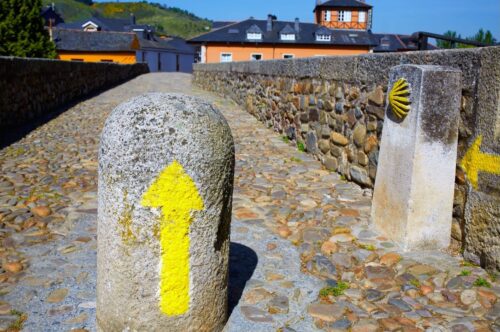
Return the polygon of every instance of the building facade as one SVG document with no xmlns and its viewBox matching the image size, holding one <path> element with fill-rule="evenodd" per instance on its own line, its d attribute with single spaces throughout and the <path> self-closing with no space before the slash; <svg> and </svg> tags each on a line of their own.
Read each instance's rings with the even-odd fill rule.
<svg viewBox="0 0 500 332">
<path fill-rule="evenodd" d="M 158 37 L 151 25 L 137 24 L 133 15 L 128 19 L 110 19 L 98 17 L 93 17 L 79 22 L 59 24 L 55 30 L 53 38 L 58 52 L 58 56 L 61 60 L 99 62 L 113 62 L 125 64 L 146 62 L 151 72 L 192 72 L 192 65 L 195 61 L 196 52 L 194 46 L 188 44 L 182 38 L 172 37 Z M 124 38 L 132 38 L 125 43 Z"/>
<path fill-rule="evenodd" d="M 267 20 L 257 20 L 252 18 L 239 22 L 222 24 L 208 33 L 195 37 L 187 42 L 199 45 L 201 62 L 208 63 L 239 61 L 252 61 L 310 57 L 319 56 L 352 55 L 367 53 L 372 51 L 373 47 L 377 46 L 377 42 L 369 29 L 370 25 L 368 18 L 371 12 L 371 7 L 364 2 L 352 0 L 334 0 L 323 3 L 317 2 L 314 12 L 317 19 L 316 23 L 302 23 L 297 18 L 294 22 L 278 21 L 274 15 L 269 15 Z"/>
<path fill-rule="evenodd" d="M 52 37 L 57 49 L 58 59 L 69 61 L 92 62 L 111 62 L 125 64 L 132 64 L 136 63 L 136 53 L 140 47 L 138 38 L 135 33 L 104 31 L 93 33 L 89 33 L 84 31 L 54 28 L 52 32 Z"/>
<path fill-rule="evenodd" d="M 315 22 L 323 26 L 334 29 L 371 30 L 372 16 L 372 7 L 363 1 L 355 0 L 336 0 L 324 1 L 318 0 L 314 12 Z"/>
</svg>

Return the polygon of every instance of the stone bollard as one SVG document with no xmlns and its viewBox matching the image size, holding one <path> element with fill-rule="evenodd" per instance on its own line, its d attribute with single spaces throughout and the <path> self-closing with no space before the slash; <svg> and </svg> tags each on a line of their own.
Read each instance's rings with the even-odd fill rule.
<svg viewBox="0 0 500 332">
<path fill-rule="evenodd" d="M 137 97 L 117 107 L 108 119 L 102 134 L 99 159 L 98 271 L 97 282 L 97 323 L 99 331 L 221 331 L 227 319 L 227 298 L 229 239 L 234 171 L 234 144 L 228 124 L 220 112 L 202 100 L 179 94 L 162 94 L 154 93 Z"/>
<path fill-rule="evenodd" d="M 461 90 L 461 71 L 452 68 L 435 66 L 402 65 L 393 68 L 390 73 L 387 109 L 382 136 L 372 208 L 372 219 L 378 231 L 401 245 L 404 250 L 414 250 L 447 248 L 450 242 L 457 148 Z"/>
</svg>

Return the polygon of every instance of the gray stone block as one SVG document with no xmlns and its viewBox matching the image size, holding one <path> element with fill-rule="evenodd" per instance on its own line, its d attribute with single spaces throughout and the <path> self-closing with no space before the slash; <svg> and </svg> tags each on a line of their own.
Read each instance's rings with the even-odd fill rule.
<svg viewBox="0 0 500 332">
<path fill-rule="evenodd" d="M 372 209 L 372 218 L 376 228 L 385 236 L 399 243 L 405 250 L 446 248 L 450 242 L 454 186 L 454 176 L 457 154 L 458 126 L 460 103 L 461 73 L 457 69 L 435 66 L 401 65 L 391 70 L 389 88 L 397 91 L 397 82 L 401 79 L 406 79 L 410 88 L 409 100 L 411 108 L 406 117 L 398 117 L 395 102 L 391 105 L 389 100 L 382 137 Z"/>
<path fill-rule="evenodd" d="M 99 159 L 99 188 L 97 322 L 99 331 L 221 331 L 227 318 L 227 294 L 229 239 L 234 169 L 234 145 L 229 127 L 220 112 L 202 100 L 178 94 L 147 94 L 135 98 L 117 107 L 108 119 L 102 134 Z M 187 303 L 184 309 L 181 303 Z"/>
</svg>

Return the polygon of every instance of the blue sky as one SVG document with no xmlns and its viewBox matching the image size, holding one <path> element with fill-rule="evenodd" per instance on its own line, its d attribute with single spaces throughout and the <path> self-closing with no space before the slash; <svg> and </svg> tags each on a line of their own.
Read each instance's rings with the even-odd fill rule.
<svg viewBox="0 0 500 332">
<path fill-rule="evenodd" d="M 442 33 L 448 30 L 455 30 L 464 37 L 475 34 L 481 28 L 491 31 L 498 40 L 500 39 L 500 0 L 494 0 L 392 0 L 367 0 L 368 3 L 374 6 L 374 32 L 412 33 L 418 31 L 427 31 L 437 33 Z M 310 22 L 314 21 L 312 11 L 316 0 L 188 0 L 152 0 L 154 1 L 188 10 L 201 17 L 205 17 L 214 20 L 241 20 L 252 16 L 263 20 L 269 12 L 277 15 L 279 20 L 292 20 L 298 16 L 301 21 Z"/>
</svg>

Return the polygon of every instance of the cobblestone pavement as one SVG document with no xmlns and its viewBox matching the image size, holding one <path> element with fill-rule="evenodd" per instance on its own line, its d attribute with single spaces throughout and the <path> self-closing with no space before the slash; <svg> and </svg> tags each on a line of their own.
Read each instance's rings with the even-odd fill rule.
<svg viewBox="0 0 500 332">
<path fill-rule="evenodd" d="M 0 330 L 49 331 L 95 331 L 96 188 L 97 150 L 100 131 L 109 112 L 122 101 L 140 93 L 156 91 L 188 92 L 210 99 L 223 111 L 233 131 L 237 154 L 230 265 L 230 301 L 232 312 L 226 331 L 397 331 L 500 331 L 500 283 L 480 268 L 463 263 L 460 258 L 437 252 L 402 253 L 394 244 L 377 235 L 369 226 L 370 192 L 342 180 L 338 175 L 324 170 L 318 162 L 264 126 L 233 103 L 190 87 L 190 75 L 174 74 L 148 74 L 78 104 L 18 142 L 0 151 L 0 252 L 2 263 L 0 271 Z"/>
</svg>

